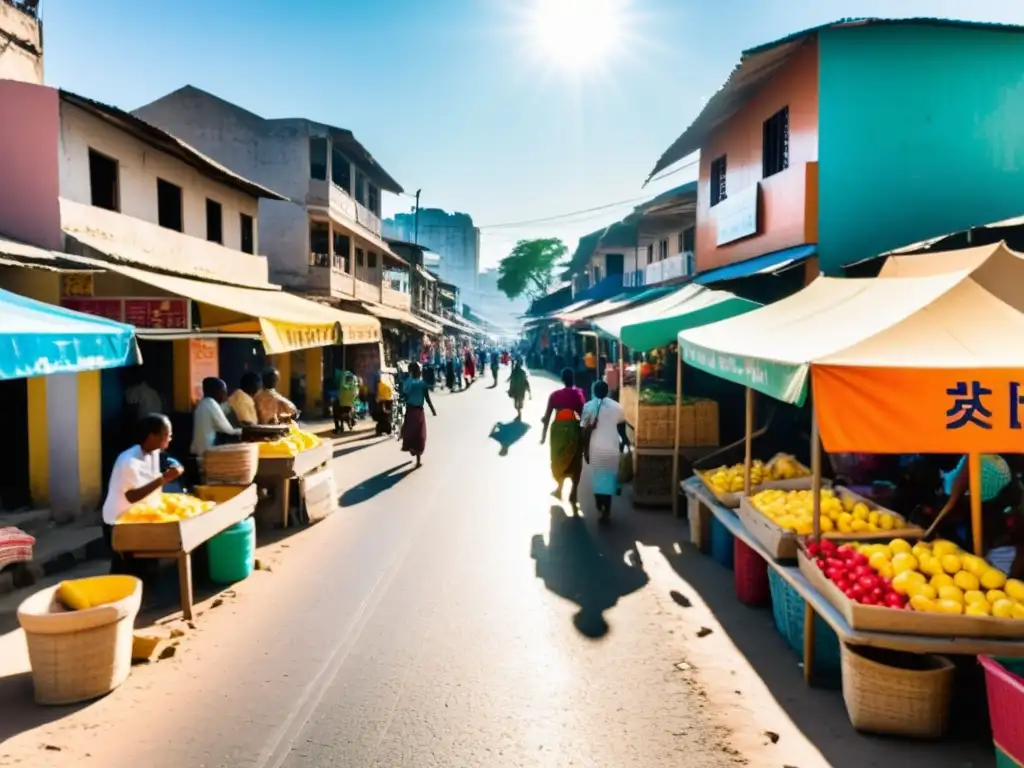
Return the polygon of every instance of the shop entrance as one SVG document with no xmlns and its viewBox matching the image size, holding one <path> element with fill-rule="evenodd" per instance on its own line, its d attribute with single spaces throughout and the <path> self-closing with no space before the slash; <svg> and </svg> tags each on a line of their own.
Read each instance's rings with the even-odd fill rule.
<svg viewBox="0 0 1024 768">
<path fill-rule="evenodd" d="M 26 379 L 0 380 L 0 402 L 4 402 L 4 407 L 0 409 L 0 434 L 4 435 L 5 449 L 5 459 L 0 464 L 0 510 L 12 511 L 31 504 L 29 472 L 28 419 L 28 388 Z"/>
</svg>

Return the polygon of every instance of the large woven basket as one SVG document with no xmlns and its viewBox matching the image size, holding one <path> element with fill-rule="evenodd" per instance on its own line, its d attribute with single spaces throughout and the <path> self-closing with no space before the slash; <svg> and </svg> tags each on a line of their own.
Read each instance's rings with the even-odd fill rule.
<svg viewBox="0 0 1024 768">
<path fill-rule="evenodd" d="M 842 688 L 849 717 L 854 728 L 863 732 L 924 738 L 939 738 L 945 733 L 948 722 L 955 667 L 947 658 L 936 655 L 907 655 L 852 647 L 842 644 Z"/>
<path fill-rule="evenodd" d="M 206 484 L 248 485 L 252 483 L 256 475 L 259 459 L 259 449 L 257 443 L 239 443 L 211 448 L 203 455 L 203 467 Z"/>
<path fill-rule="evenodd" d="M 142 582 L 136 579 L 135 589 L 128 597 L 114 603 L 78 611 L 67 611 L 56 599 L 57 585 L 41 590 L 23 601 L 18 610 L 18 618 L 26 637 L 34 685 L 36 703 L 43 705 L 64 705 L 90 700 L 109 693 L 124 681 L 130 673 L 134 622 L 141 606 Z"/>
</svg>

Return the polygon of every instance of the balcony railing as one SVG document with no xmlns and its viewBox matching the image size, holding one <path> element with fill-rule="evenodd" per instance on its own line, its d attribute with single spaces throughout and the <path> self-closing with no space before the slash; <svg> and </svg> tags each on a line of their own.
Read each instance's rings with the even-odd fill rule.
<svg viewBox="0 0 1024 768">
<path fill-rule="evenodd" d="M 355 218 L 358 223 L 371 231 L 379 237 L 381 234 L 381 222 L 380 218 L 367 208 L 356 201 L 355 206 Z"/>
<path fill-rule="evenodd" d="M 646 266 L 643 285 L 651 285 L 689 276 L 692 269 L 693 259 L 693 252 L 686 251 L 661 261 L 650 264 Z"/>
<path fill-rule="evenodd" d="M 389 306 L 410 311 L 412 304 L 411 295 L 405 292 L 399 291 L 385 285 L 382 288 L 382 303 Z"/>
<path fill-rule="evenodd" d="M 355 297 L 357 300 L 377 303 L 381 302 L 381 287 L 359 279 L 355 279 Z"/>
<path fill-rule="evenodd" d="M 641 269 L 625 273 L 623 277 L 623 287 L 630 288 L 642 287 L 645 283 L 645 271 Z"/>
</svg>

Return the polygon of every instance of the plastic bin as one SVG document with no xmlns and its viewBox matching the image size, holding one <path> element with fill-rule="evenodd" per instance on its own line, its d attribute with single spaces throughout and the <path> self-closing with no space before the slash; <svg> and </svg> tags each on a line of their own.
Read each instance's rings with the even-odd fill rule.
<svg viewBox="0 0 1024 768">
<path fill-rule="evenodd" d="M 760 607 L 768 604 L 772 597 L 768 581 L 768 567 L 759 554 L 740 539 L 734 538 L 734 544 L 733 561 L 734 565 L 734 581 L 737 598 L 741 603 L 753 607 Z"/>
<path fill-rule="evenodd" d="M 207 542 L 208 569 L 209 577 L 212 582 L 219 584 L 228 584 L 247 579 L 255 570 L 255 552 L 256 544 L 254 519 L 250 517 L 224 530 Z"/>
<path fill-rule="evenodd" d="M 773 613 L 777 628 L 800 658 L 803 656 L 803 635 L 806 603 L 796 590 L 772 569 L 769 569 L 769 586 L 773 603 Z M 838 682 L 841 675 L 841 666 L 840 643 L 835 631 L 819 616 L 815 616 L 815 669 L 818 675 Z"/>
<path fill-rule="evenodd" d="M 716 516 L 711 515 L 711 557 L 722 566 L 731 570 L 734 566 L 734 538 L 730 531 L 720 522 Z"/>
<path fill-rule="evenodd" d="M 979 655 L 979 661 L 985 670 L 987 694 L 992 731 L 999 765 L 1016 766 L 1024 764 L 1024 729 L 1020 726 L 1024 721 L 1024 672 L 1024 659 L 997 659 Z"/>
</svg>

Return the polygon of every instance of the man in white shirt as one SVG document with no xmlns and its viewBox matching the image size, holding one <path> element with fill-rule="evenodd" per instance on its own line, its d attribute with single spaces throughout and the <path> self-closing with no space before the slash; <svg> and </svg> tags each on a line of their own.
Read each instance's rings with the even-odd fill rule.
<svg viewBox="0 0 1024 768">
<path fill-rule="evenodd" d="M 223 409 L 223 404 L 227 399 L 227 385 L 222 379 L 210 377 L 203 380 L 203 397 L 197 405 L 194 412 L 193 431 L 191 450 L 201 464 L 203 456 L 208 449 L 216 445 L 218 434 L 234 436 L 241 435 L 243 429 L 233 427 Z"/>
<path fill-rule="evenodd" d="M 135 504 L 145 501 L 160 491 L 165 484 L 175 481 L 184 471 L 179 464 L 172 465 L 165 472 L 160 472 L 160 453 L 169 446 L 172 435 L 171 424 L 168 418 L 160 414 L 152 414 L 142 418 L 139 423 L 138 442 L 120 454 L 112 470 L 107 494 L 102 509 L 104 536 L 109 547 L 112 542 L 113 526 L 121 515 Z M 133 570 L 127 558 L 113 552 L 111 547 L 111 573 L 129 573 Z"/>
</svg>

